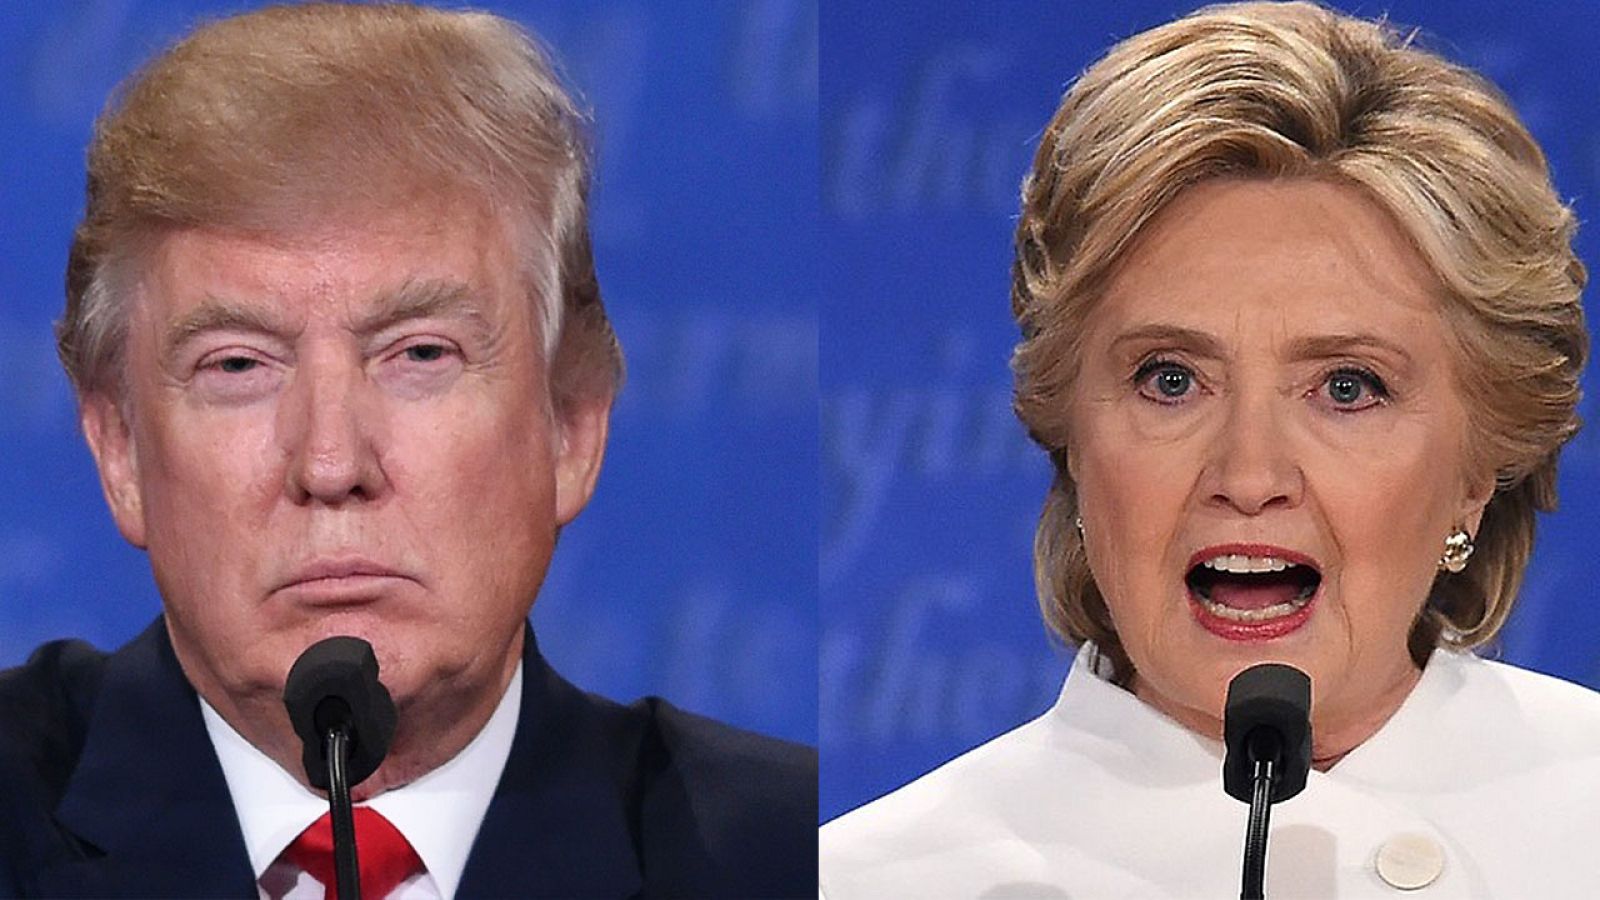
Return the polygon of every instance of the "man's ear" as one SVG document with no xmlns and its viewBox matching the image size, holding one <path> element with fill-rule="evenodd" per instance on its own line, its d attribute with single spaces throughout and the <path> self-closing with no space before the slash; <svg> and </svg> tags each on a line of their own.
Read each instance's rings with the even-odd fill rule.
<svg viewBox="0 0 1600 900">
<path fill-rule="evenodd" d="M 574 399 L 569 409 L 557 413 L 560 436 L 556 460 L 556 516 L 558 525 L 566 525 L 580 513 L 593 494 L 601 466 L 608 434 L 612 397 Z"/>
<path fill-rule="evenodd" d="M 114 520 L 125 539 L 142 550 L 147 547 L 145 520 L 138 471 L 137 452 L 130 425 L 119 405 L 104 394 L 95 393 L 84 397 L 80 407 L 80 423 L 97 466 L 103 491 Z"/>
</svg>

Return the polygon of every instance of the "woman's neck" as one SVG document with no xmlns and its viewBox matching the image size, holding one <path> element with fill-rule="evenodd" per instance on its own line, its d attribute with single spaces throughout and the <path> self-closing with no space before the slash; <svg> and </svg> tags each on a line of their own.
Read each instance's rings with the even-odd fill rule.
<svg viewBox="0 0 1600 900">
<path fill-rule="evenodd" d="M 1318 699 L 1312 725 L 1313 747 L 1313 769 L 1326 772 L 1381 729 L 1400 707 L 1420 680 L 1423 671 L 1409 664 L 1404 671 L 1396 673 L 1381 693 L 1350 700 L 1337 696 Z M 1223 739 L 1223 721 L 1220 716 L 1180 704 L 1155 689 L 1135 671 L 1128 688 L 1138 698 L 1191 731 L 1219 741 Z"/>
</svg>

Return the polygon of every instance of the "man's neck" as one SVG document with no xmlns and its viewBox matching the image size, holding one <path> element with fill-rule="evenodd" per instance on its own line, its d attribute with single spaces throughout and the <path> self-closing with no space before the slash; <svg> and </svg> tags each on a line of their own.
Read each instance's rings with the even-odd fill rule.
<svg viewBox="0 0 1600 900">
<path fill-rule="evenodd" d="M 352 790 L 352 801 L 360 803 L 418 779 L 454 758 L 483 728 L 498 705 L 521 662 L 521 639 L 493 684 L 453 689 L 440 687 L 424 696 L 396 699 L 398 723 L 388 754 L 375 772 Z M 276 693 L 268 692 L 236 700 L 225 693 L 196 684 L 197 691 L 235 731 L 310 790 L 302 759 L 304 747 Z"/>
<path fill-rule="evenodd" d="M 463 874 L 478 830 L 493 800 L 515 741 L 524 693 L 519 669 L 482 730 L 456 755 L 422 777 L 374 797 L 369 805 L 399 830 L 419 856 L 439 896 L 452 896 Z M 292 838 L 329 810 L 326 798 L 295 779 L 289 771 L 238 734 L 208 703 L 201 699 L 202 715 L 229 790 L 255 875 L 265 888 L 267 878 L 277 883 L 299 879 L 297 869 L 281 869 L 283 851 Z"/>
</svg>

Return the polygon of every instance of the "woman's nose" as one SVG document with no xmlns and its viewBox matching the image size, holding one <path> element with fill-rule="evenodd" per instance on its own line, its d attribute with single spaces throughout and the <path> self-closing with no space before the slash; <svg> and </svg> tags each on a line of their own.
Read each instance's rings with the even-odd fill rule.
<svg viewBox="0 0 1600 900">
<path fill-rule="evenodd" d="M 1274 507 L 1292 508 L 1300 504 L 1304 489 L 1304 478 L 1283 425 L 1284 416 L 1276 395 L 1249 396 L 1235 395 L 1219 411 L 1225 417 L 1217 430 L 1207 459 L 1203 488 L 1210 504 L 1229 507 L 1246 515 L 1255 515 Z"/>
</svg>

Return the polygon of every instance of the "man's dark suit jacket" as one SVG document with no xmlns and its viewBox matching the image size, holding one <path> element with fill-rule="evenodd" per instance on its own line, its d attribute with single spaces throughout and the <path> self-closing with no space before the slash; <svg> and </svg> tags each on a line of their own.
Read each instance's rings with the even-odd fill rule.
<svg viewBox="0 0 1600 900">
<path fill-rule="evenodd" d="M 521 712 L 512 751 L 465 867 L 458 897 L 814 897 L 816 889 L 816 754 L 810 749 L 735 730 L 651 699 L 625 707 L 578 690 L 551 670 L 528 631 Z M 25 666 L 0 673 L 0 897 L 257 897 L 257 888 L 222 771 L 205 730 L 195 693 L 176 662 L 162 619 L 110 656 L 80 642 L 54 642 L 39 649 Z"/>
</svg>

